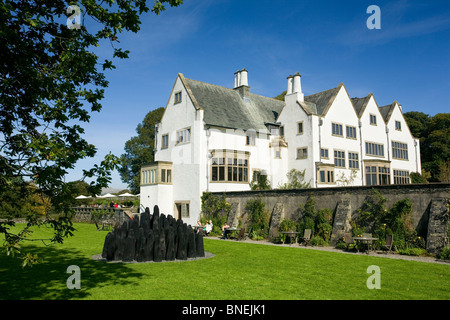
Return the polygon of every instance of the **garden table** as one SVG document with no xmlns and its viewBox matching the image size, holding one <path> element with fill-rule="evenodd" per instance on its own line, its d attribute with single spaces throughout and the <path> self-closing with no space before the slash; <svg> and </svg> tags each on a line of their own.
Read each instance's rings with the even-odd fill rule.
<svg viewBox="0 0 450 320">
<path fill-rule="evenodd" d="M 282 234 L 287 235 L 290 239 L 291 240 L 290 242 L 292 245 L 292 238 L 294 239 L 294 243 L 297 243 L 297 239 L 299 234 L 300 234 L 299 232 L 291 231 L 286 231 L 284 232 L 279 232 Z M 283 245 L 285 242 L 285 237 L 282 237 Z"/>
<path fill-rule="evenodd" d="M 374 241 L 378 240 L 378 238 L 372 237 L 353 237 L 353 240 L 357 241 L 355 242 L 360 242 L 366 245 L 366 252 L 369 253 L 370 249 L 369 251 L 370 244 L 371 246 L 373 242 Z M 373 246 L 372 245 L 372 250 L 373 250 Z"/>
<path fill-rule="evenodd" d="M 235 231 L 237 232 L 241 230 L 241 228 L 236 228 L 233 227 L 225 229 L 225 237 L 228 238 L 228 236 L 231 232 L 235 232 Z"/>
</svg>

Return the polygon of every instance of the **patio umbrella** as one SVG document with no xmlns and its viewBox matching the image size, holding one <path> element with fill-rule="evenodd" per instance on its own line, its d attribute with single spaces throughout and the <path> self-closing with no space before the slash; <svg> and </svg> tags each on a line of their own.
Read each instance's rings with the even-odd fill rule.
<svg viewBox="0 0 450 320">
<path fill-rule="evenodd" d="M 110 193 L 108 193 L 102 196 L 98 196 L 101 198 L 112 198 L 117 197 L 117 196 Z"/>
<path fill-rule="evenodd" d="M 134 197 L 137 196 L 129 193 L 123 193 L 125 194 L 120 194 L 119 197 Z"/>
<path fill-rule="evenodd" d="M 76 199 L 87 199 L 92 197 L 88 196 L 81 195 L 75 198 Z"/>
</svg>

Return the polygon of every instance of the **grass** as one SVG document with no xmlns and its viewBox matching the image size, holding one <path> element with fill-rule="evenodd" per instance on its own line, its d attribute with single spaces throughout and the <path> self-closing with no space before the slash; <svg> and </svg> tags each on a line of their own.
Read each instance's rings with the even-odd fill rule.
<svg viewBox="0 0 450 320">
<path fill-rule="evenodd" d="M 27 249 L 43 258 L 42 262 L 30 268 L 22 269 L 17 259 L 0 254 L 0 299 L 85 299 L 108 300 L 144 299 L 185 300 L 249 300 L 346 299 L 417 299 L 421 300 L 436 299 L 450 300 L 450 265 L 427 263 L 295 248 L 204 239 L 205 250 L 214 254 L 212 258 L 194 261 L 134 264 L 108 263 L 91 260 L 91 256 L 101 253 L 106 232 L 96 231 L 95 226 L 88 224 L 75 224 L 77 230 L 74 237 L 66 239 L 63 245 L 44 246 L 37 242 L 26 244 Z M 67 278 L 71 275 L 65 272 L 70 265 L 78 265 L 81 271 L 81 290 L 69 290 L 66 285 Z M 366 272 L 369 265 L 378 265 L 381 271 L 381 289 L 368 290 L 366 283 L 369 276 Z M 41 237 L 49 231 L 42 228 L 35 231 L 35 237 Z"/>
</svg>

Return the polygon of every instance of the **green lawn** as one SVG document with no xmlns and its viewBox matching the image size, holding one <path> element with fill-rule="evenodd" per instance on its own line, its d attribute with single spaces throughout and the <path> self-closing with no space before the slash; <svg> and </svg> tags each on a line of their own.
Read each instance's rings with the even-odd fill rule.
<svg viewBox="0 0 450 320">
<path fill-rule="evenodd" d="M 87 224 L 75 224 L 77 231 L 74 237 L 66 239 L 64 244 L 45 247 L 36 241 L 27 245 L 45 260 L 31 268 L 22 269 L 18 260 L 0 254 L 0 299 L 121 299 L 139 299 L 204 300 L 305 299 L 450 299 L 450 265 L 426 263 L 304 249 L 205 239 L 205 250 L 214 254 L 212 258 L 195 261 L 133 264 L 109 263 L 91 260 L 91 256 L 101 253 L 106 231 L 96 231 L 95 226 Z M 366 283 L 369 276 L 366 272 L 369 265 L 378 265 L 381 271 L 381 289 L 368 290 Z M 78 265 L 81 271 L 81 289 L 69 290 L 66 285 L 67 278 L 71 275 L 66 272 L 69 265 Z M 35 236 L 41 236 L 47 232 L 44 227 L 36 231 Z"/>
</svg>

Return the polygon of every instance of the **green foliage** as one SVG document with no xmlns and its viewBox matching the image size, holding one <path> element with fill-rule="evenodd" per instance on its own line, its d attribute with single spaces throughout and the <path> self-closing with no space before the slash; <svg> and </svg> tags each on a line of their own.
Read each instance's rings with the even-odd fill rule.
<svg viewBox="0 0 450 320">
<path fill-rule="evenodd" d="M 155 124 L 159 123 L 164 112 L 164 108 L 161 107 L 151 111 L 146 115 L 142 123 L 138 124 L 136 130 L 138 135 L 133 137 L 126 141 L 124 149 L 125 153 L 120 156 L 121 165 L 118 169 L 121 179 L 125 183 L 127 183 L 132 193 L 136 194 L 139 193 L 140 183 L 140 170 L 142 165 L 154 161 L 154 156 L 153 151 L 155 144 Z"/>
<path fill-rule="evenodd" d="M 425 249 L 419 248 L 415 248 L 407 247 L 396 251 L 400 254 L 405 255 L 418 256 L 422 256 L 427 254 L 427 252 Z"/>
<path fill-rule="evenodd" d="M 380 194 L 377 190 L 373 190 L 372 195 L 365 203 L 363 207 L 359 211 L 360 216 L 357 220 L 351 222 L 353 236 L 358 236 L 364 233 L 370 233 L 379 238 L 377 245 L 379 246 L 385 243 L 386 235 L 390 234 L 394 236 L 394 247 L 398 250 L 402 250 L 410 248 L 414 248 L 425 249 L 425 241 L 423 237 L 419 236 L 413 226 L 411 214 L 412 210 L 412 202 L 408 199 L 399 200 L 388 210 L 385 205 L 387 199 Z M 402 252 L 408 252 L 407 250 Z"/>
<path fill-rule="evenodd" d="M 31 182 L 36 188 L 31 195 L 49 199 L 52 212 L 69 216 L 74 193 L 64 180 L 65 176 L 79 160 L 95 157 L 97 148 L 84 139 L 84 124 L 90 121 L 91 113 L 101 111 L 101 101 L 104 97 L 104 89 L 109 85 L 103 70 L 115 68 L 111 60 L 99 61 L 94 49 L 106 40 L 112 46 L 112 58 L 127 58 L 129 52 L 117 47 L 118 35 L 124 31 L 138 32 L 140 25 L 140 15 L 150 10 L 145 1 L 118 1 L 113 5 L 98 1 L 83 1 L 79 4 L 84 20 L 89 18 L 97 24 L 89 31 L 83 23 L 79 28 L 68 29 L 66 11 L 69 3 L 62 0 L 36 1 L 16 1 L 6 0 L 0 2 L 0 151 L 0 197 L 13 199 L 9 191 L 16 177 Z M 90 195 L 98 194 L 111 180 L 111 172 L 119 165 L 119 159 L 109 152 L 101 162 L 90 169 L 84 170 L 82 180 L 91 179 L 88 189 Z M 70 235 L 70 227 L 64 219 L 53 219 L 47 215 L 43 218 L 55 231 L 54 241 L 60 242 L 65 235 Z M 165 4 L 178 7 L 183 0 L 156 0 L 151 12 L 158 14 L 165 9 Z M 8 224 L 2 221 L 0 227 L 6 238 L 5 246 L 15 247 L 22 237 L 9 237 Z M 2 208 L 2 216 L 14 210 L 15 203 L 7 202 Z M 30 211 L 36 205 L 31 202 L 27 202 Z M 30 262 L 37 260 L 27 256 Z M 36 218 L 29 223 L 36 223 Z"/>
<path fill-rule="evenodd" d="M 422 167 L 424 172 L 423 176 L 429 175 L 429 182 L 450 182 L 450 113 L 440 113 L 431 117 L 421 112 L 408 112 L 404 114 L 412 135 L 420 139 L 420 151 Z"/>
<path fill-rule="evenodd" d="M 208 192 L 204 192 L 201 198 L 202 220 L 208 221 L 211 220 L 213 224 L 213 228 L 210 235 L 221 235 L 222 233 L 221 227 L 224 225 L 228 218 L 231 206 L 225 199 L 225 195 L 219 196 L 213 194 Z"/>
<path fill-rule="evenodd" d="M 258 174 L 256 178 L 257 179 L 252 180 L 250 184 L 251 191 L 252 190 L 269 190 L 271 189 L 271 185 L 269 180 L 268 179 L 267 175 Z"/>
<path fill-rule="evenodd" d="M 297 231 L 303 236 L 305 229 L 311 229 L 312 235 L 311 243 L 313 244 L 313 238 L 316 245 L 327 245 L 331 237 L 333 212 L 329 209 L 323 209 L 316 211 L 316 204 L 315 199 L 310 195 L 304 205 L 300 205 L 301 217 L 297 224 Z"/>
<path fill-rule="evenodd" d="M 419 184 L 428 183 L 428 180 L 423 176 L 419 173 L 415 172 L 411 172 L 410 175 L 410 177 L 411 183 L 415 184 Z"/>
<path fill-rule="evenodd" d="M 294 169 L 292 169 L 287 173 L 288 181 L 288 182 L 282 185 L 278 185 L 280 189 L 296 189 L 311 188 L 310 182 L 306 182 L 304 181 L 305 177 L 306 169 L 302 171 Z"/>
<path fill-rule="evenodd" d="M 269 226 L 269 221 L 270 217 L 269 213 L 265 208 L 265 204 L 260 197 L 255 199 L 249 199 L 245 207 L 246 212 L 249 214 L 249 229 L 252 229 L 253 234 L 250 236 L 261 238 L 265 238 L 268 236 Z"/>
<path fill-rule="evenodd" d="M 284 219 L 280 224 L 278 228 L 278 231 L 281 232 L 294 231 L 297 229 L 297 225 L 296 222 L 289 219 Z"/>
<path fill-rule="evenodd" d="M 442 248 L 439 253 L 438 255 L 439 259 L 444 260 L 450 260 L 450 249 L 447 245 L 447 247 Z"/>
</svg>

